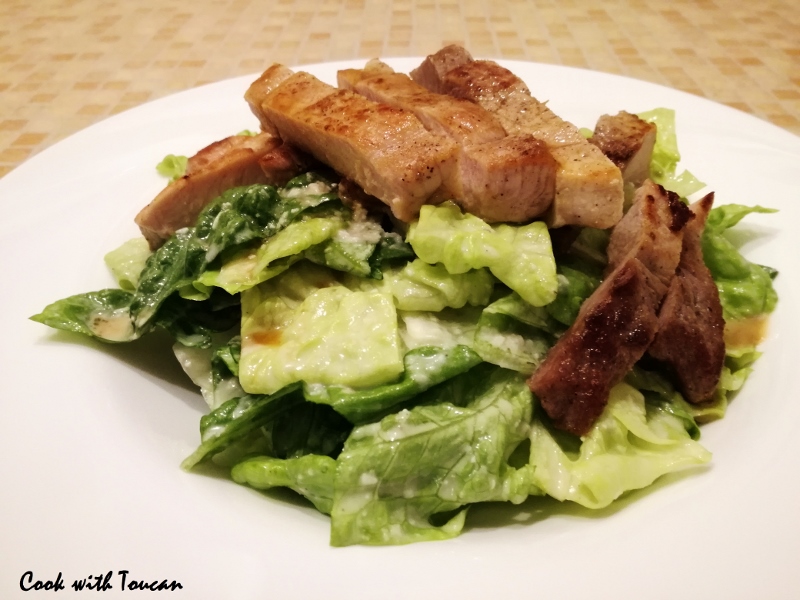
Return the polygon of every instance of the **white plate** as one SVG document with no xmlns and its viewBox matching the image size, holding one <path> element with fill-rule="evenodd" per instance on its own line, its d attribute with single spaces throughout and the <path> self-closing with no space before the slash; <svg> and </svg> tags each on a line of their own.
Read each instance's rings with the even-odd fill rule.
<svg viewBox="0 0 800 600">
<path fill-rule="evenodd" d="M 800 451 L 798 385 L 798 299 L 800 138 L 743 113 L 675 90 L 606 74 L 539 64 L 505 62 L 557 113 L 579 125 L 592 127 L 598 115 L 623 109 L 636 112 L 663 105 L 677 110 L 683 164 L 716 190 L 718 201 L 780 207 L 780 214 L 749 216 L 747 256 L 780 269 L 777 286 L 780 297 L 760 363 L 724 420 L 703 428 L 703 442 L 715 454 L 711 468 L 669 479 L 598 515 L 554 503 L 471 511 L 466 532 L 456 540 L 386 548 L 328 547 L 328 519 L 287 495 L 270 498 L 225 480 L 181 472 L 178 463 L 196 447 L 203 403 L 166 352 L 152 342 L 110 347 L 47 329 L 26 319 L 54 299 L 111 285 L 101 256 L 137 233 L 132 217 L 164 186 L 153 167 L 167 153 L 190 154 L 214 140 L 257 125 L 241 96 L 253 77 L 223 81 L 152 102 L 99 123 L 46 150 L 0 181 L 0 249 L 3 265 L 0 413 L 0 597 L 23 597 L 19 579 L 30 570 L 35 580 L 52 580 L 61 572 L 69 596 L 71 581 L 112 571 L 110 598 L 121 592 L 119 571 L 128 570 L 128 579 L 180 581 L 186 598 L 557 598 L 800 598 Z M 336 70 L 364 62 L 307 66 L 308 70 L 333 83 Z M 409 71 L 420 59 L 389 60 L 397 70 Z"/>
</svg>

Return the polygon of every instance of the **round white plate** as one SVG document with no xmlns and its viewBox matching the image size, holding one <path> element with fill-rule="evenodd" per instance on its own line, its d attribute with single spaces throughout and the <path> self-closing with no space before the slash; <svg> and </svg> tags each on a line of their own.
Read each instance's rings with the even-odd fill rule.
<svg viewBox="0 0 800 600">
<path fill-rule="evenodd" d="M 777 215 L 752 215 L 744 223 L 746 256 L 781 271 L 776 283 L 780 297 L 759 364 L 723 420 L 703 428 L 703 443 L 715 454 L 711 467 L 667 479 L 598 514 L 550 501 L 471 509 L 465 533 L 455 540 L 398 547 L 328 547 L 328 519 L 288 494 L 264 495 L 226 480 L 180 471 L 179 464 L 199 442 L 198 423 L 204 404 L 171 357 L 168 346 L 146 339 L 128 346 L 108 346 L 54 331 L 26 319 L 55 299 L 112 285 L 101 256 L 138 232 L 132 218 L 165 184 L 153 168 L 167 153 L 191 154 L 208 143 L 257 124 L 242 97 L 253 77 L 238 78 L 183 92 L 139 107 L 92 126 L 34 157 L 0 181 L 0 248 L 3 263 L 0 308 L 0 598 L 32 597 L 20 589 L 20 579 L 30 570 L 33 581 L 64 580 L 63 596 L 76 595 L 71 582 L 112 572 L 104 598 L 121 594 L 121 571 L 128 571 L 127 580 L 180 582 L 180 596 L 195 599 L 329 598 L 722 598 L 800 598 L 800 410 L 798 378 L 800 217 L 800 138 L 746 114 L 679 91 L 611 75 L 554 66 L 504 61 L 558 114 L 580 126 L 592 127 L 600 114 L 670 107 L 677 111 L 682 163 L 717 192 L 717 201 L 764 205 L 781 209 Z M 337 69 L 364 65 L 358 61 L 304 67 L 333 84 Z M 408 72 L 420 58 L 388 60 L 395 69 Z"/>
</svg>

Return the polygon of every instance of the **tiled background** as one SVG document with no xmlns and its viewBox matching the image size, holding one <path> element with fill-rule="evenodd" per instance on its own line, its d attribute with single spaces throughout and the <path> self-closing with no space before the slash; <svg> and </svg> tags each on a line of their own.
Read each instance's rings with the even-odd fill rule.
<svg viewBox="0 0 800 600">
<path fill-rule="evenodd" d="M 475 56 L 520 59 L 582 67 L 657 82 L 733 106 L 800 134 L 800 0 L 753 1 L 743 0 L 535 0 L 179 0 L 0 0 L 0 177 L 37 152 L 91 123 L 155 98 L 204 83 L 260 71 L 271 62 L 294 64 L 343 59 L 427 54 L 452 41 L 462 42 Z"/>
</svg>

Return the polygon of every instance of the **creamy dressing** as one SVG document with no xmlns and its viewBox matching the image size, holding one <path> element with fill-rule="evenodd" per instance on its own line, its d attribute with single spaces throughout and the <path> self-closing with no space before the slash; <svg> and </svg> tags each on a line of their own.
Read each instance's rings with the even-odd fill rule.
<svg viewBox="0 0 800 600">
<path fill-rule="evenodd" d="M 130 316 L 130 310 L 126 307 L 111 311 L 105 310 L 97 310 L 92 312 L 87 320 L 88 327 L 95 336 L 114 342 L 125 342 L 134 339 L 134 328 Z"/>
</svg>

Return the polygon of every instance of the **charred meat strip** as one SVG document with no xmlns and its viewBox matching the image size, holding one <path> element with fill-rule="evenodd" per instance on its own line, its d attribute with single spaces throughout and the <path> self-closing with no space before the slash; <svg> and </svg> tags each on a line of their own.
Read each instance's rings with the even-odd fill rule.
<svg viewBox="0 0 800 600">
<path fill-rule="evenodd" d="M 338 72 L 339 86 L 352 90 L 372 100 L 407 110 L 414 114 L 430 132 L 451 138 L 457 145 L 457 167 L 451 171 L 451 178 L 446 187 L 453 193 L 453 199 L 466 210 L 489 222 L 525 222 L 543 214 L 551 204 L 555 193 L 555 175 L 557 165 L 544 143 L 529 135 L 506 136 L 505 131 L 496 119 L 479 105 L 468 101 L 430 92 L 412 80 L 408 75 L 394 72 L 390 67 L 374 59 L 363 69 L 350 69 Z"/>
<path fill-rule="evenodd" d="M 623 202 L 623 184 L 621 172 L 597 147 L 588 143 L 575 126 L 558 117 L 543 103 L 534 98 L 522 80 L 508 70 L 491 61 L 474 60 L 462 47 L 448 46 L 425 60 L 411 75 L 414 80 L 430 90 L 475 102 L 496 117 L 509 135 L 522 134 L 531 135 L 545 143 L 558 164 L 554 202 L 545 217 L 550 226 L 555 227 L 572 224 L 601 228 L 609 228 L 616 224 L 622 216 Z"/>
<path fill-rule="evenodd" d="M 337 79 L 340 88 L 355 91 L 371 100 L 412 111 L 429 131 L 452 138 L 456 142 L 463 145 L 474 145 L 498 140 L 506 136 L 506 131 L 495 117 L 473 102 L 431 92 L 412 80 L 407 74 L 394 72 L 392 68 L 378 60 L 372 60 L 362 69 L 350 69 L 339 71 Z"/>
<path fill-rule="evenodd" d="M 629 183 L 636 187 L 640 186 L 649 175 L 649 167 L 656 138 L 656 125 L 643 120 L 631 113 L 622 111 L 615 115 L 604 115 L 599 118 L 592 137 L 589 141 L 596 146 L 621 170 L 624 182 Z"/>
<path fill-rule="evenodd" d="M 680 260 L 684 225 L 694 217 L 691 211 L 681 200 L 678 195 L 647 179 L 644 184 L 636 190 L 632 207 L 614 229 L 607 248 L 609 271 L 624 262 L 627 258 L 635 256 L 666 286 L 670 284 Z"/>
<path fill-rule="evenodd" d="M 649 347 L 657 331 L 657 310 L 665 290 L 663 285 L 637 258 L 630 258 L 617 268 L 585 302 L 574 324 L 559 340 L 529 380 L 529 386 L 556 427 L 577 435 L 585 435 L 605 408 L 611 388 L 623 378 Z"/>
<path fill-rule="evenodd" d="M 264 156 L 280 145 L 280 139 L 268 133 L 262 133 L 255 136 L 232 136 L 208 146 L 189 159 L 184 176 L 170 184 L 136 215 L 135 221 L 152 249 L 158 248 L 177 230 L 194 224 L 202 209 L 212 200 L 232 187 L 269 182 L 259 162 Z"/>
<path fill-rule="evenodd" d="M 683 235 L 683 242 L 680 260 L 675 276 L 672 280 L 659 313 L 658 333 L 648 352 L 652 356 L 668 364 L 677 379 L 679 389 L 690 403 L 700 403 L 711 398 L 719 382 L 725 356 L 724 323 L 718 290 L 703 260 L 701 238 L 705 223 L 713 203 L 713 192 L 690 206 L 695 217 L 686 226 Z"/>
<path fill-rule="evenodd" d="M 585 435 L 606 405 L 610 391 L 645 353 L 658 332 L 658 312 L 681 256 L 683 228 L 693 215 L 688 208 L 662 188 L 648 181 L 638 192 L 633 206 L 613 230 L 609 244 L 609 273 L 600 286 L 584 303 L 574 323 L 561 337 L 527 383 L 558 428 L 579 435 Z"/>
<path fill-rule="evenodd" d="M 455 165 L 455 145 L 451 140 L 429 133 L 414 115 L 407 111 L 371 101 L 351 91 L 337 89 L 306 73 L 298 72 L 286 78 L 281 70 L 271 67 L 268 71 L 277 72 L 280 82 L 273 84 L 267 74 L 260 76 L 258 88 L 251 87 L 250 102 L 258 103 L 264 129 L 276 129 L 284 141 L 308 153 L 361 186 L 366 193 L 379 198 L 389 206 L 396 217 L 404 221 L 414 220 L 423 203 L 443 200 L 453 195 L 445 186 Z M 264 97 L 257 97 L 257 90 L 268 90 Z"/>
</svg>

